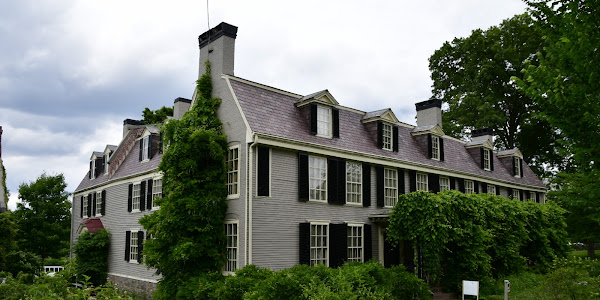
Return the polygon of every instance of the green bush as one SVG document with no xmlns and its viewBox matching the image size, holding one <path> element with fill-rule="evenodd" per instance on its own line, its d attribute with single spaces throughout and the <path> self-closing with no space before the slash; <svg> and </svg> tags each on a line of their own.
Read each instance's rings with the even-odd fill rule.
<svg viewBox="0 0 600 300">
<path fill-rule="evenodd" d="M 10 272 L 14 278 L 20 273 L 33 274 L 37 275 L 41 273 L 42 267 L 42 261 L 41 257 L 35 254 L 30 252 L 18 251 L 12 251 L 6 256 L 4 266 L 4 270 Z"/>
<path fill-rule="evenodd" d="M 74 251 L 76 255 L 76 260 L 75 269 L 79 278 L 83 278 L 83 274 L 90 278 L 90 282 L 96 286 L 100 286 L 106 283 L 107 279 L 110 234 L 107 230 L 103 229 L 91 234 L 88 231 L 80 235 L 77 242 L 74 246 Z"/>
</svg>

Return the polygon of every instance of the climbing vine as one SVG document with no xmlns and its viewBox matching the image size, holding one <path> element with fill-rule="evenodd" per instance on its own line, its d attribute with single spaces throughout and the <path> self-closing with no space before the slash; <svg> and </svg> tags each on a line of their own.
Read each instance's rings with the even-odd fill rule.
<svg viewBox="0 0 600 300">
<path fill-rule="evenodd" d="M 2 180 L 3 190 L 5 202 L 6 207 L 8 208 L 8 202 L 10 194 L 6 184 L 6 171 L 1 161 L 0 162 L 0 166 L 2 169 Z"/>
<path fill-rule="evenodd" d="M 171 119 L 162 128 L 163 140 L 167 148 L 162 157 L 159 169 L 163 174 L 163 198 L 157 200 L 160 209 L 152 214 L 143 217 L 140 222 L 151 237 L 144 244 L 145 263 L 150 267 L 156 268 L 158 274 L 162 275 L 154 298 L 172 298 L 182 286 L 191 279 L 207 273 L 220 270 L 226 258 L 225 237 L 223 223 L 227 209 L 226 170 L 225 162 L 227 153 L 227 144 L 226 137 L 222 132 L 222 124 L 215 114 L 222 100 L 210 97 L 212 89 L 210 71 L 210 65 L 206 63 L 206 72 L 197 82 L 196 100 L 190 110 L 184 114 L 181 120 Z"/>
</svg>

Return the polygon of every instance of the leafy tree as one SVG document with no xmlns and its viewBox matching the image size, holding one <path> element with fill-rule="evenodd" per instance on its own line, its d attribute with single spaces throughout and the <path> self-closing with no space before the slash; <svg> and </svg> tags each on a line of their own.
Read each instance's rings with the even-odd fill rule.
<svg viewBox="0 0 600 300">
<path fill-rule="evenodd" d="M 498 26 L 494 26 L 486 30 L 476 29 L 468 38 L 455 38 L 451 43 L 447 42 L 429 58 L 429 67 L 433 83 L 433 96 L 442 99 L 449 104 L 443 113 L 443 130 L 448 134 L 465 138 L 472 129 L 488 127 L 494 129 L 497 136 L 495 146 L 502 149 L 510 149 L 518 147 L 538 175 L 544 172 L 543 164 L 560 165 L 563 159 L 554 149 L 556 133 L 548 123 L 535 117 L 538 108 L 534 99 L 523 94 L 510 77 L 519 75 L 528 60 L 535 60 L 535 53 L 542 49 L 542 33 L 527 13 L 505 20 Z"/>
<path fill-rule="evenodd" d="M 211 272 L 220 270 L 226 258 L 225 237 L 223 226 L 227 205 L 225 200 L 227 195 L 226 184 L 226 166 L 227 144 L 226 137 L 222 132 L 221 123 L 216 114 L 221 99 L 211 98 L 210 87 L 210 66 L 206 64 L 206 72 L 198 81 L 198 96 L 192 108 L 179 120 L 173 119 L 166 123 L 163 129 L 163 136 L 168 147 L 163 155 L 159 169 L 163 174 L 163 198 L 156 201 L 160 206 L 159 210 L 150 215 L 144 216 L 140 221 L 151 237 L 144 244 L 145 261 L 148 266 L 156 268 L 158 274 L 162 275 L 155 298 L 172 298 L 181 286 L 192 278 Z"/>
<path fill-rule="evenodd" d="M 18 245 L 20 250 L 30 252 L 38 255 L 43 259 L 50 257 L 60 257 L 66 255 L 69 249 L 70 222 L 71 216 L 70 210 L 71 204 L 68 199 L 69 194 L 65 189 L 67 185 L 62 174 L 51 176 L 44 173 L 36 181 L 28 183 L 22 183 L 19 187 L 19 198 L 23 202 L 17 204 L 17 208 L 14 213 L 16 221 L 21 233 L 18 238 Z"/>
<path fill-rule="evenodd" d="M 167 107 L 163 106 L 163 107 L 157 110 L 153 111 L 146 107 L 142 113 L 143 117 L 142 121 L 146 124 L 159 124 L 164 122 L 169 116 L 173 117 L 173 108 L 171 107 Z"/>
<path fill-rule="evenodd" d="M 85 275 L 90 277 L 90 282 L 95 286 L 99 286 L 105 284 L 107 280 L 108 266 L 108 260 L 110 236 L 110 232 L 104 229 L 103 229 L 93 233 L 86 232 L 80 235 L 77 242 L 74 246 L 74 251 L 76 255 L 76 264 L 75 268 L 78 276 L 81 278 Z"/>
<path fill-rule="evenodd" d="M 7 255 L 12 251 L 16 250 L 16 238 L 18 229 L 13 217 L 12 212 L 8 211 L 4 213 L 0 213 L 0 270 L 6 270 L 5 266 L 6 260 Z"/>
<path fill-rule="evenodd" d="M 559 182 L 563 190 L 554 194 L 563 206 L 569 209 L 570 215 L 568 219 L 573 229 L 578 228 L 584 231 L 571 237 L 588 239 L 588 246 L 592 246 L 593 239 L 597 240 L 599 235 L 597 230 L 600 226 L 600 183 L 597 179 L 600 175 L 600 77 L 600 4 L 600 0 L 535 0 L 526 1 L 537 24 L 544 32 L 545 47 L 543 52 L 539 52 L 536 57 L 537 62 L 529 62 L 524 69 L 522 79 L 513 77 L 523 91 L 540 105 L 540 112 L 542 119 L 560 130 L 561 137 L 558 142 L 569 153 L 568 157 L 576 167 L 559 175 Z"/>
</svg>

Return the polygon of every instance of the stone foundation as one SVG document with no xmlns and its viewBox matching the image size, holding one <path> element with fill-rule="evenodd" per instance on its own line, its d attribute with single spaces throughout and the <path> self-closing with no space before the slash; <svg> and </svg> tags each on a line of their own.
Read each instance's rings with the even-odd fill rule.
<svg viewBox="0 0 600 300">
<path fill-rule="evenodd" d="M 147 299 L 151 299 L 153 293 L 156 289 L 157 285 L 156 283 L 135 279 L 128 278 L 109 274 L 108 277 L 108 281 L 117 287 L 121 291 L 126 291 L 140 297 Z"/>
</svg>

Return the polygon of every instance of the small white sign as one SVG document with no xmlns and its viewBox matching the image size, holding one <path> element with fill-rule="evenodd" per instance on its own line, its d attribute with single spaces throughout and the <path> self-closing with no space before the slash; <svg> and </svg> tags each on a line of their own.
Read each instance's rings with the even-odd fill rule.
<svg viewBox="0 0 600 300">
<path fill-rule="evenodd" d="M 477 281 L 463 281 L 463 295 L 469 295 L 478 296 L 479 294 L 479 282 Z"/>
</svg>

